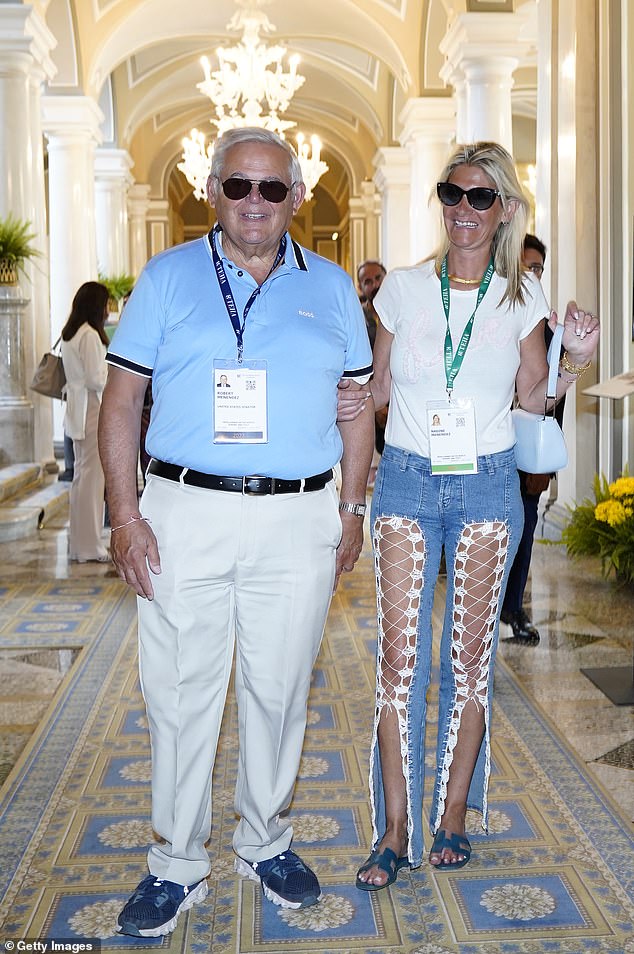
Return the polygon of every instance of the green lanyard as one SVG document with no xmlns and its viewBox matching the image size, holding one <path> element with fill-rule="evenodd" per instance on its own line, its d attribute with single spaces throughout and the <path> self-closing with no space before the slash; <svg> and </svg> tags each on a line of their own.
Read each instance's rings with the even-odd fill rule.
<svg viewBox="0 0 634 954">
<path fill-rule="evenodd" d="M 472 314 L 465 327 L 455 355 L 454 354 L 449 322 L 450 312 L 450 290 L 446 255 L 441 266 L 441 289 L 442 299 L 447 325 L 444 348 L 444 359 L 448 396 L 450 400 L 455 379 L 461 367 L 471 336 L 476 312 L 488 288 L 494 272 L 494 263 L 492 257 L 490 260 L 479 287 L 476 305 Z"/>
</svg>

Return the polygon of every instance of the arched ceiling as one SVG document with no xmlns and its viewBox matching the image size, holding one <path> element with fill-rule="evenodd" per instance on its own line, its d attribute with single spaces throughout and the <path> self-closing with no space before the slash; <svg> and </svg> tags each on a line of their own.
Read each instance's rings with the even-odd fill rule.
<svg viewBox="0 0 634 954">
<path fill-rule="evenodd" d="M 59 45 L 52 55 L 59 72 L 50 85 L 51 92 L 78 92 L 112 104 L 112 116 L 104 127 L 104 139 L 129 151 L 134 162 L 133 175 L 138 182 L 150 183 L 152 196 L 165 195 L 168 180 L 182 151 L 181 140 L 194 126 L 208 133 L 215 129 L 209 123 L 213 107 L 196 86 L 203 78 L 199 58 L 206 53 L 216 68 L 215 48 L 237 44 L 241 34 L 226 29 L 237 8 L 235 0 L 188 0 L 183 4 L 162 0 L 43 0 L 41 7 Z M 438 44 L 454 16 L 480 0 L 351 0 L 258 0 L 275 29 L 264 41 L 280 43 L 301 56 L 300 71 L 307 79 L 295 95 L 285 116 L 307 134 L 317 133 L 324 144 L 323 159 L 348 177 L 351 195 L 357 191 L 361 181 L 373 175 L 372 161 L 379 147 L 394 144 L 398 131 L 396 117 L 407 98 L 424 95 L 450 95 L 438 75 L 442 62 Z M 109 86 L 111 97 L 103 95 Z"/>
</svg>

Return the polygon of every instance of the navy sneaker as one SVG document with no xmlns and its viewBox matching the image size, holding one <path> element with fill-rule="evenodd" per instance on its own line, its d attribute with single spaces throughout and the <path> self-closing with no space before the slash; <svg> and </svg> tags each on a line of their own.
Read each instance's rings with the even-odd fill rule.
<svg viewBox="0 0 634 954">
<path fill-rule="evenodd" d="M 118 917 L 119 933 L 139 937 L 158 937 L 174 931 L 180 913 L 189 909 L 197 902 L 204 900 L 208 892 L 208 887 L 205 879 L 191 885 L 182 885 L 158 878 L 149 874 L 138 886 Z"/>
<path fill-rule="evenodd" d="M 300 909 L 316 904 L 321 899 L 321 889 L 315 873 L 290 849 L 264 861 L 251 863 L 238 856 L 235 863 L 235 868 L 238 873 L 255 881 L 260 881 L 265 895 L 273 903 L 285 908 Z"/>
</svg>

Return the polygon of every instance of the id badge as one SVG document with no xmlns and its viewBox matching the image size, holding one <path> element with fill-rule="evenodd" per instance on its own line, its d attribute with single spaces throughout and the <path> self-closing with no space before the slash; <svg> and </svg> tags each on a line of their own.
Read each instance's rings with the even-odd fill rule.
<svg viewBox="0 0 634 954">
<path fill-rule="evenodd" d="M 448 402 L 428 402 L 426 410 L 429 438 L 432 475 L 451 474 L 477 474 L 477 453 L 474 403 L 470 398 Z"/>
<path fill-rule="evenodd" d="M 214 420 L 214 443 L 268 443 L 267 425 L 267 375 L 266 360 L 245 360 L 240 364 L 236 361 L 216 359 L 213 364 Z"/>
</svg>

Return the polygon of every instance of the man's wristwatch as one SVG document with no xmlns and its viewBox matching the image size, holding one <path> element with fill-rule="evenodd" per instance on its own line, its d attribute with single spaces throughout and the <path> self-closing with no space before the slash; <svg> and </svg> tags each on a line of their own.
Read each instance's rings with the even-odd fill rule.
<svg viewBox="0 0 634 954">
<path fill-rule="evenodd" d="M 339 510 L 350 513 L 360 517 L 364 517 L 367 509 L 367 505 L 362 503 L 353 503 L 342 501 L 339 504 Z"/>
</svg>

